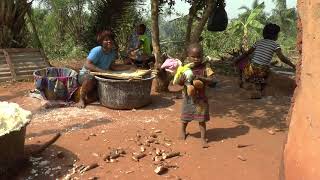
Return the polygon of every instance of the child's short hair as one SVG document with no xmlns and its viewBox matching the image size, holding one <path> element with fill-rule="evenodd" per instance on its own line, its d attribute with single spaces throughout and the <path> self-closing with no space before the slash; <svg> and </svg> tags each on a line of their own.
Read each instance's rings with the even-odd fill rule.
<svg viewBox="0 0 320 180">
<path fill-rule="evenodd" d="M 144 34 L 146 30 L 146 25 L 142 23 L 138 25 L 138 28 L 141 28 L 143 31 Z"/>
<path fill-rule="evenodd" d="M 105 30 L 103 31 L 99 33 L 98 32 L 97 38 L 97 42 L 100 44 L 102 44 L 105 39 L 108 38 L 106 39 L 110 39 L 114 41 L 115 41 L 115 34 L 110 30 Z"/>
<path fill-rule="evenodd" d="M 280 31 L 280 27 L 276 24 L 269 23 L 264 27 L 263 31 L 263 35 L 264 39 L 276 40 L 277 36 Z"/>
<path fill-rule="evenodd" d="M 188 54 L 192 49 L 199 49 L 199 50 L 202 55 L 203 51 L 203 46 L 202 48 L 201 44 L 197 43 L 193 43 L 189 45 L 187 49 Z"/>
</svg>

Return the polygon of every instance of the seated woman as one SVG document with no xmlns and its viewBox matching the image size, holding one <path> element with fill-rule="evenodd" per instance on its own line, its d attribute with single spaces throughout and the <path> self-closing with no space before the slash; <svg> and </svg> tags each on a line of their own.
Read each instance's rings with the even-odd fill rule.
<svg viewBox="0 0 320 180">
<path fill-rule="evenodd" d="M 129 37 L 129 42 L 127 54 L 129 63 L 134 64 L 138 66 L 146 67 L 149 63 L 154 61 L 154 59 L 152 53 L 152 48 L 151 39 L 148 34 L 147 36 L 146 30 L 146 26 L 143 24 L 137 25 L 136 32 Z"/>
<path fill-rule="evenodd" d="M 261 98 L 262 94 L 262 90 L 263 90 L 266 84 L 266 79 L 268 76 L 273 54 L 276 53 L 280 60 L 295 69 L 295 65 L 283 54 L 280 45 L 276 41 L 278 38 L 278 33 L 280 32 L 280 28 L 278 25 L 269 23 L 265 26 L 263 30 L 263 35 L 264 39 L 257 41 L 251 49 L 247 52 L 237 58 L 236 59 L 235 63 L 239 63 L 239 61 L 243 61 L 250 54 L 252 54 L 252 58 L 251 61 L 245 64 L 242 70 L 242 77 L 244 80 L 246 82 L 253 85 L 254 89 L 251 95 L 251 98 Z"/>
<path fill-rule="evenodd" d="M 115 61 L 117 57 L 117 55 L 114 38 L 114 34 L 110 30 L 106 30 L 99 34 L 97 39 L 99 44 L 102 44 L 96 47 L 91 50 L 83 67 L 80 71 L 78 79 L 80 85 L 81 85 L 79 102 L 77 103 L 77 107 L 84 108 L 88 104 L 98 100 L 97 91 L 97 86 L 96 88 L 97 83 L 93 75 L 90 74 L 90 71 L 97 72 L 104 72 L 109 69 L 114 70 L 126 70 L 131 67 L 125 66 L 119 66 L 115 65 Z"/>
</svg>

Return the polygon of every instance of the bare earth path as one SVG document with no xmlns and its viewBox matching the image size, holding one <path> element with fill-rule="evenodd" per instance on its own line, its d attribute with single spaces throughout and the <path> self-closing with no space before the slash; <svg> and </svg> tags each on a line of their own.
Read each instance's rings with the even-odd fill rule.
<svg viewBox="0 0 320 180">
<path fill-rule="evenodd" d="M 61 179 L 70 173 L 73 165 L 96 163 L 100 166 L 82 174 L 77 173 L 72 176 L 81 179 L 87 179 L 95 176 L 101 179 L 182 179 L 192 180 L 201 179 L 233 180 L 237 179 L 254 180 L 277 180 L 283 141 L 286 133 L 285 118 L 290 105 L 290 97 L 267 97 L 260 100 L 245 100 L 235 85 L 233 77 L 218 77 L 221 81 L 218 87 L 210 90 L 211 121 L 207 123 L 209 148 L 205 149 L 200 148 L 200 135 L 197 123 L 191 123 L 188 128 L 189 135 L 186 141 L 177 140 L 179 124 L 179 118 L 182 99 L 173 99 L 169 96 L 153 94 L 153 104 L 141 109 L 125 111 L 111 110 L 99 105 L 91 105 L 83 110 L 72 107 L 55 109 L 42 109 L 40 100 L 26 96 L 33 87 L 33 83 L 24 82 L 11 85 L 0 85 L 0 101 L 7 101 L 19 103 L 24 108 L 30 110 L 34 113 L 32 122 L 27 129 L 26 147 L 44 142 L 51 138 L 57 132 L 63 132 L 61 138 L 52 146 L 45 151 L 40 159 L 33 159 L 33 165 L 21 172 L 18 179 Z M 160 176 L 154 173 L 155 166 L 152 158 L 155 154 L 153 147 L 169 151 L 179 151 L 182 155 L 166 160 L 167 164 L 178 168 L 169 168 L 168 172 Z M 151 143 L 150 147 L 145 146 L 147 155 L 138 162 L 132 161 L 132 152 L 139 152 L 140 148 L 135 141 L 137 132 L 141 137 L 141 143 L 155 130 L 162 130 L 157 135 L 157 140 L 160 144 Z M 122 157 L 118 158 L 118 162 L 110 163 L 103 162 L 103 156 L 111 150 L 109 148 L 122 148 L 128 153 Z M 268 132 L 269 129 L 282 130 L 272 135 Z M 243 148 L 237 148 L 238 144 L 251 145 Z M 150 151 L 154 155 L 148 155 Z"/>
</svg>

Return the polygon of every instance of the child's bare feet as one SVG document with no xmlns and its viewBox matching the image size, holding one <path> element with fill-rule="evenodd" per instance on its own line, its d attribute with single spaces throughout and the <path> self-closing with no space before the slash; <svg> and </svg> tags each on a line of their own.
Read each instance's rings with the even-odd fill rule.
<svg viewBox="0 0 320 180">
<path fill-rule="evenodd" d="M 181 125 L 181 129 L 180 134 L 178 139 L 183 140 L 185 140 L 188 134 L 186 132 L 186 128 L 188 124 L 188 122 L 182 122 Z"/>
<path fill-rule="evenodd" d="M 85 108 L 85 104 L 84 100 L 80 99 L 80 101 L 74 105 L 77 107 L 80 108 Z"/>
<path fill-rule="evenodd" d="M 209 148 L 209 146 L 206 139 L 202 139 L 201 142 L 202 140 L 202 148 Z"/>
<path fill-rule="evenodd" d="M 210 146 L 207 144 L 206 133 L 206 123 L 204 122 L 199 122 L 200 132 L 201 134 L 202 148 L 207 148 Z"/>
<path fill-rule="evenodd" d="M 186 140 L 186 139 L 188 135 L 188 133 L 182 132 L 181 132 L 178 138 L 180 140 Z"/>
</svg>

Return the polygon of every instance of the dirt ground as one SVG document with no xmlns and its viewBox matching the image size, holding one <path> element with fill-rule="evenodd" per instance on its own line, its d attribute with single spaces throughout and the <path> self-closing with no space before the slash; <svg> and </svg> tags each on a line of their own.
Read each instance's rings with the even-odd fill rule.
<svg viewBox="0 0 320 180">
<path fill-rule="evenodd" d="M 16 102 L 24 108 L 33 112 L 33 119 L 27 128 L 26 147 L 40 144 L 47 141 L 58 132 L 63 133 L 56 143 L 44 151 L 40 158 L 32 158 L 30 166 L 18 174 L 18 179 L 61 179 L 71 172 L 74 165 L 88 165 L 92 163 L 98 163 L 98 167 L 81 174 L 77 172 L 72 176 L 81 179 L 87 179 L 95 177 L 102 179 L 180 179 L 186 180 L 207 179 L 232 180 L 236 179 L 255 180 L 273 180 L 278 179 L 278 171 L 282 154 L 282 146 L 287 130 L 285 120 L 290 104 L 290 97 L 274 97 L 268 96 L 260 100 L 249 100 L 244 98 L 242 93 L 235 83 L 235 79 L 231 77 L 219 76 L 219 83 L 217 87 L 209 89 L 211 119 L 207 124 L 207 136 L 210 147 L 203 150 L 200 145 L 200 135 L 197 123 L 191 123 L 188 128 L 189 135 L 185 141 L 178 140 L 180 110 L 182 103 L 182 99 L 174 99 L 171 94 L 161 95 L 152 92 L 152 104 L 138 110 L 113 110 L 103 107 L 98 104 L 89 105 L 86 109 L 80 109 L 73 107 L 49 109 L 44 109 L 40 100 L 28 96 L 29 92 L 33 87 L 33 83 L 27 82 L 0 85 L 0 101 Z M 163 163 L 171 166 L 168 171 L 161 175 L 155 174 L 154 170 L 156 166 L 151 158 L 155 156 L 154 148 L 167 151 L 180 152 L 181 156 L 166 159 Z M 150 147 L 145 146 L 147 155 L 138 162 L 132 160 L 132 153 L 141 151 L 140 147 L 135 141 L 139 133 L 142 144 L 155 131 L 162 130 L 156 134 L 158 143 L 151 143 Z M 106 163 L 102 157 L 113 148 L 122 147 L 126 152 L 125 156 L 117 158 L 118 162 Z M 249 146 L 241 148 L 236 147 L 240 144 Z M 274 130 L 275 134 L 269 132 L 270 128 Z"/>
</svg>

